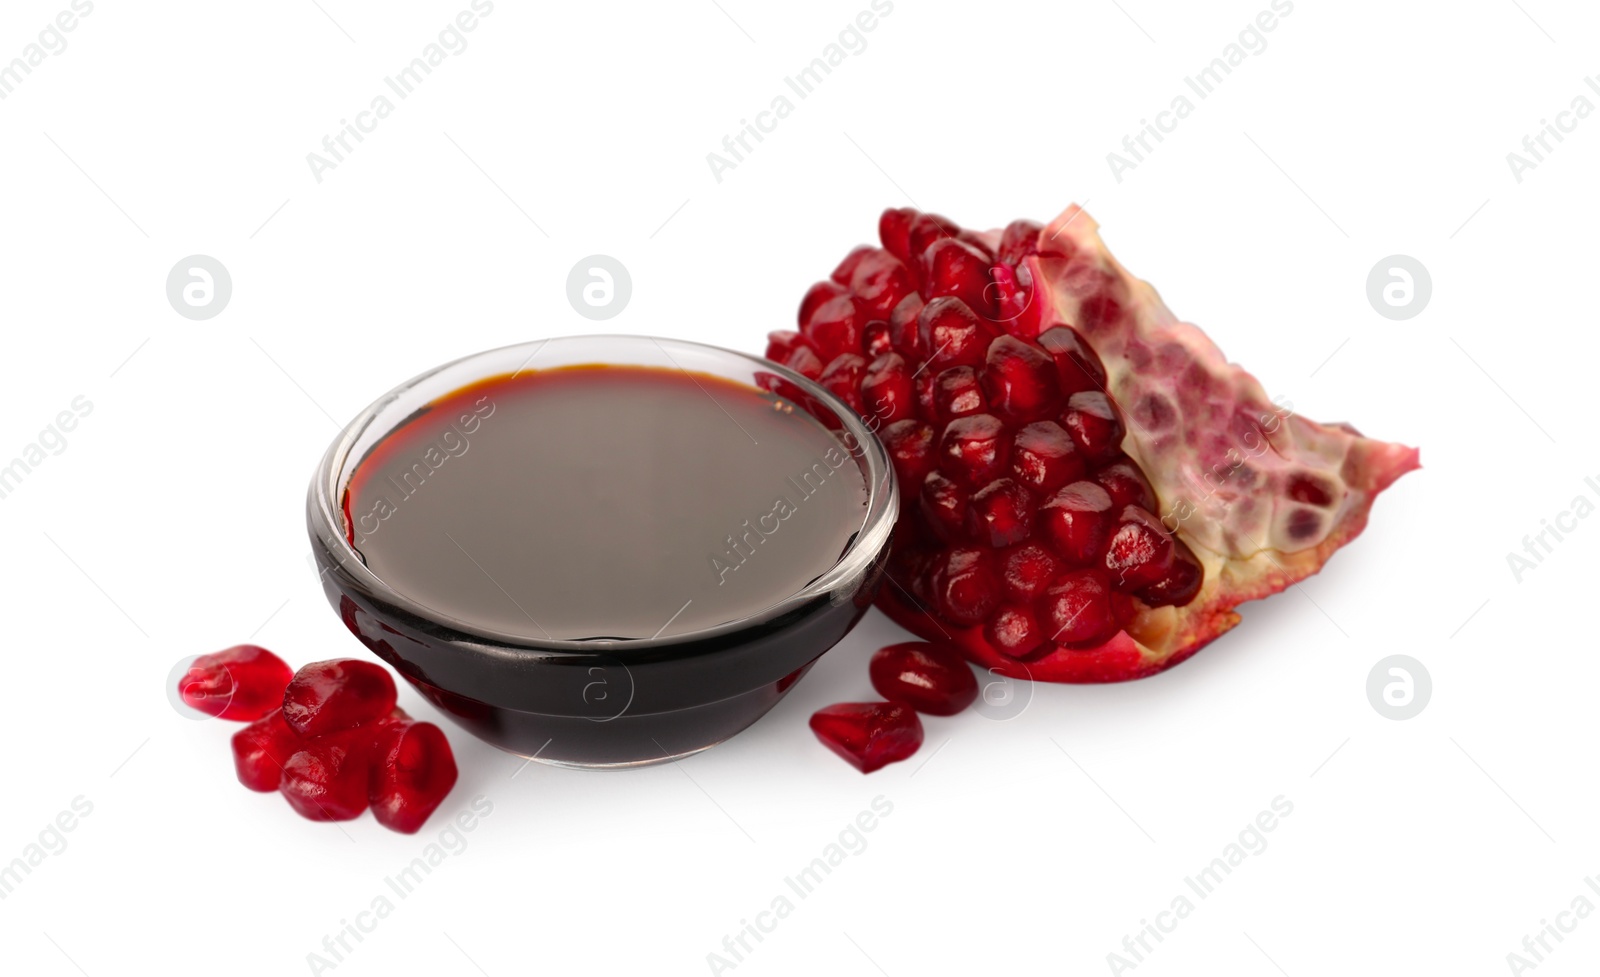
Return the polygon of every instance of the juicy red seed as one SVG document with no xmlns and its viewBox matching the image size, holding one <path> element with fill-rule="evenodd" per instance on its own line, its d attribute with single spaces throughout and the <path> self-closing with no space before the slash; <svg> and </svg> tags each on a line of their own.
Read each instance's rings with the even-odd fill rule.
<svg viewBox="0 0 1600 977">
<path fill-rule="evenodd" d="M 861 392 L 861 384 L 867 365 L 863 357 L 854 353 L 844 353 L 832 360 L 823 371 L 817 382 L 844 401 L 858 417 L 864 414 Z"/>
<path fill-rule="evenodd" d="M 356 818 L 367 808 L 369 801 L 369 771 L 371 759 L 373 731 L 369 726 L 326 734 L 303 743 L 284 765 L 279 790 L 293 808 L 304 817 L 316 821 L 341 821 Z"/>
<path fill-rule="evenodd" d="M 896 352 L 887 352 L 876 357 L 867 368 L 860 381 L 860 397 L 863 407 L 863 416 L 870 416 L 885 425 L 916 417 L 915 395 L 911 378 L 911 370 L 905 359 Z"/>
<path fill-rule="evenodd" d="M 1039 335 L 1038 342 L 1056 361 L 1061 390 L 1068 395 L 1082 391 L 1104 391 L 1106 379 L 1105 369 L 1098 356 L 1076 331 L 1068 327 L 1055 327 Z"/>
<path fill-rule="evenodd" d="M 842 353 L 860 351 L 865 320 L 850 296 L 840 296 L 829 300 L 817 308 L 801 328 L 802 334 L 818 352 L 820 358 L 828 362 Z"/>
<path fill-rule="evenodd" d="M 968 513 L 967 532 L 973 538 L 997 548 L 1021 542 L 1031 534 L 1034 511 L 1034 500 L 1025 488 L 1010 478 L 1000 478 L 992 482 L 973 496 Z"/>
<path fill-rule="evenodd" d="M 909 494 L 917 491 L 935 465 L 935 432 L 931 425 L 915 419 L 903 419 L 890 424 L 882 430 L 881 437 L 895 470 L 903 500 L 902 507 L 907 510 L 911 509 Z"/>
<path fill-rule="evenodd" d="M 923 728 L 915 710 L 903 703 L 841 703 L 821 709 L 810 718 L 810 727 L 821 742 L 863 773 L 870 773 L 888 764 L 903 760 L 913 755 L 923 742 Z"/>
<path fill-rule="evenodd" d="M 386 725 L 375 736 L 369 780 L 369 796 L 376 821 L 393 830 L 409 834 L 418 831 L 455 785 L 458 771 L 448 740 L 436 725 L 425 722 L 398 721 Z"/>
<path fill-rule="evenodd" d="M 963 539 L 966 513 L 970 500 L 968 490 L 938 471 L 932 471 L 923 479 L 920 497 L 920 507 L 924 516 L 938 535 L 947 542 L 954 542 Z"/>
<path fill-rule="evenodd" d="M 796 347 L 786 359 L 776 361 L 792 370 L 812 380 L 818 379 L 823 371 L 823 363 L 815 351 L 808 345 Z"/>
<path fill-rule="evenodd" d="M 924 255 L 929 246 L 939 239 L 952 237 L 961 230 L 955 223 L 937 214 L 925 213 L 916 215 L 911 221 L 908 228 L 908 252 L 914 256 Z"/>
<path fill-rule="evenodd" d="M 998 256 L 1000 260 L 1014 266 L 1029 256 L 1039 251 L 1039 238 L 1044 228 L 1038 223 L 1027 220 L 1017 220 L 1008 225 L 1002 233 Z"/>
<path fill-rule="evenodd" d="M 989 414 L 974 414 L 955 419 L 946 426 L 940 441 L 940 469 L 972 489 L 986 485 L 1007 471 L 1009 463 L 1009 435 L 1000 420 Z"/>
<path fill-rule="evenodd" d="M 279 788 L 283 768 L 291 756 L 301 748 L 303 741 L 284 721 L 280 707 L 234 733 L 231 743 L 237 775 L 240 782 L 252 791 L 271 792 Z"/>
<path fill-rule="evenodd" d="M 864 343 L 866 351 L 869 355 L 875 357 L 889 353 L 893 351 L 892 336 L 889 325 L 885 320 L 869 320 L 864 329 Z"/>
<path fill-rule="evenodd" d="M 909 243 L 910 225 L 918 213 L 910 208 L 891 208 L 885 210 L 879 218 L 879 235 L 882 246 L 905 262 L 909 262 L 911 254 Z"/>
<path fill-rule="evenodd" d="M 990 288 L 989 266 L 991 259 L 963 241 L 953 238 L 944 238 L 933 241 L 922 256 L 922 294 L 929 299 L 946 296 L 962 299 L 972 310 L 991 317 L 996 313 Z"/>
<path fill-rule="evenodd" d="M 1080 479 L 1085 471 L 1084 461 L 1070 435 L 1058 424 L 1052 421 L 1038 421 L 1020 428 L 1013 437 L 1011 469 L 1013 477 L 1036 492 L 1046 495 L 1068 483 Z"/>
<path fill-rule="evenodd" d="M 916 291 L 916 285 L 910 273 L 898 258 L 886 251 L 875 249 L 861 259 L 853 272 L 849 285 L 870 317 L 876 319 L 885 319 L 904 298 Z"/>
<path fill-rule="evenodd" d="M 1182 606 L 1191 602 L 1198 593 L 1203 581 L 1203 569 L 1190 548 L 1182 540 L 1175 537 L 1173 558 L 1170 567 L 1161 579 L 1137 592 L 1138 598 L 1151 607 L 1170 606 Z"/>
<path fill-rule="evenodd" d="M 866 245 L 860 245 L 853 249 L 840 263 L 831 274 L 832 280 L 842 285 L 850 285 L 854 272 L 866 257 L 878 250 Z"/>
<path fill-rule="evenodd" d="M 1060 419 L 1061 424 L 1071 435 L 1077 446 L 1091 464 L 1100 464 L 1110 460 L 1120 453 L 1125 431 L 1117 411 L 1105 394 L 1097 391 L 1086 391 L 1072 394 Z"/>
<path fill-rule="evenodd" d="M 908 642 L 880 648 L 873 656 L 868 668 L 873 688 L 888 700 L 905 704 L 922 713 L 944 716 L 960 713 L 977 698 L 978 686 L 970 667 L 960 654 L 949 648 L 924 642 Z"/>
<path fill-rule="evenodd" d="M 992 326 L 980 319 L 965 302 L 958 298 L 944 296 L 929 301 L 918 314 L 919 344 L 928 352 L 929 368 L 936 371 L 959 365 L 981 367 L 988 347 L 997 334 Z"/>
<path fill-rule="evenodd" d="M 995 261 L 995 253 L 989 242 L 985 240 L 983 236 L 973 231 L 962 229 L 955 234 L 957 239 L 981 255 L 989 265 Z"/>
<path fill-rule="evenodd" d="M 1102 487 L 1092 482 L 1078 481 L 1063 487 L 1045 503 L 1040 512 L 1041 525 L 1057 553 L 1073 565 L 1087 565 L 1099 562 L 1110 533 L 1114 508 L 1109 496 Z"/>
<path fill-rule="evenodd" d="M 997 337 L 988 348 L 982 382 L 989 401 L 999 415 L 1017 422 L 1033 421 L 1053 414 L 1061 404 L 1055 364 L 1049 355 L 1036 346 L 1010 335 Z"/>
<path fill-rule="evenodd" d="M 800 305 L 797 320 L 798 325 L 803 329 L 818 308 L 833 299 L 850 295 L 847 289 L 842 284 L 831 281 L 822 281 L 814 284 L 806 293 Z"/>
<path fill-rule="evenodd" d="M 1024 606 L 1004 606 L 988 619 L 984 630 L 985 638 L 994 649 L 1009 657 L 1022 658 L 1037 650 L 1045 641 L 1047 637 L 1034 611 Z"/>
<path fill-rule="evenodd" d="M 178 681 L 179 695 L 187 705 L 205 714 L 223 719 L 248 722 L 261 718 L 282 704 L 284 688 L 288 685 L 292 671 L 286 663 L 264 648 L 246 644 L 231 647 L 220 652 L 199 656 Z"/>
<path fill-rule="evenodd" d="M 1065 573 L 1048 589 L 1042 603 L 1045 626 L 1051 630 L 1047 640 L 1066 647 L 1092 647 L 1103 643 L 1115 635 L 1120 628 L 1114 612 L 1111 587 L 1102 570 L 1086 569 Z"/>
<path fill-rule="evenodd" d="M 970 366 L 957 366 L 940 372 L 935 378 L 933 388 L 933 402 L 934 418 L 941 423 L 946 423 L 958 417 L 985 412 L 988 406 L 977 371 Z"/>
<path fill-rule="evenodd" d="M 1042 595 L 1048 586 L 1065 568 L 1059 559 L 1041 544 L 1031 542 L 1015 547 L 1001 556 L 1001 580 L 1005 599 L 1015 604 L 1030 604 Z"/>
<path fill-rule="evenodd" d="M 799 332 L 792 330 L 779 330 L 768 333 L 769 341 L 764 355 L 767 359 L 783 364 L 797 348 L 810 348 L 810 343 Z"/>
<path fill-rule="evenodd" d="M 1130 460 L 1123 460 L 1107 466 L 1096 473 L 1093 480 L 1105 488 L 1115 506 L 1135 505 L 1152 512 L 1157 510 L 1157 500 L 1153 488 L 1138 467 Z"/>
<path fill-rule="evenodd" d="M 306 665 L 299 670 L 288 684 L 283 696 L 283 716 L 288 725 L 303 737 L 313 737 L 361 725 L 389 714 L 396 706 L 396 687 L 388 671 L 379 665 L 359 659 L 336 659 Z"/>
<path fill-rule="evenodd" d="M 1041 310 L 1033 307 L 1033 292 L 1031 286 L 1031 276 L 1026 267 L 1016 269 L 1004 264 L 997 264 L 990 267 L 990 274 L 997 319 L 1001 320 L 1007 332 L 1013 335 L 1031 337 L 1037 332 Z"/>
<path fill-rule="evenodd" d="M 1156 517 L 1141 507 L 1131 505 L 1123 507 L 1106 549 L 1104 565 L 1118 591 L 1134 592 L 1157 583 L 1163 579 L 1171 568 L 1174 556 L 1173 538 Z"/>
<path fill-rule="evenodd" d="M 913 384 L 917 408 L 919 416 L 929 419 L 937 419 L 937 413 L 935 405 L 935 394 L 937 375 L 934 371 L 924 369 L 913 376 Z"/>
<path fill-rule="evenodd" d="M 913 293 L 904 298 L 894 309 L 889 316 L 890 339 L 894 349 L 914 361 L 920 361 L 925 348 L 922 344 L 919 323 L 919 314 L 926 303 L 919 294 Z"/>
<path fill-rule="evenodd" d="M 989 551 L 973 548 L 954 548 L 939 557 L 935 564 L 932 581 L 933 593 L 936 608 L 949 621 L 961 626 L 976 625 L 985 619 L 998 602 L 999 583 L 993 567 L 993 559 Z"/>
</svg>

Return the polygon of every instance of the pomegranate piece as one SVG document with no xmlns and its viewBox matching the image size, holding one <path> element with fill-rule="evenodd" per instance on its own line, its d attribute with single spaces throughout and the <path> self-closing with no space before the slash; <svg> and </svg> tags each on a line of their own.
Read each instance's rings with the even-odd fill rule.
<svg viewBox="0 0 1600 977">
<path fill-rule="evenodd" d="M 237 776 L 240 782 L 250 790 L 262 792 L 274 791 L 279 788 L 282 772 L 290 757 L 300 749 L 304 741 L 285 723 L 280 707 L 236 732 L 231 741 Z"/>
<path fill-rule="evenodd" d="M 375 818 L 387 828 L 408 834 L 417 832 L 456 784 L 458 772 L 451 748 L 443 732 L 434 723 L 402 721 L 384 721 L 375 732 L 369 776 L 369 798 Z"/>
<path fill-rule="evenodd" d="M 258 646 L 245 644 L 198 657 L 179 680 L 178 688 L 182 700 L 191 707 L 210 716 L 229 720 L 250 722 L 263 717 L 281 705 L 285 686 L 289 683 L 292 671 L 286 663 L 269 651 Z"/>
<path fill-rule="evenodd" d="M 284 764 L 279 791 L 299 815 L 314 821 L 339 821 L 355 819 L 368 808 L 369 801 L 369 773 L 374 731 L 369 725 L 329 733 L 304 741 Z"/>
<path fill-rule="evenodd" d="M 978 685 L 970 667 L 960 653 L 950 648 L 923 642 L 906 642 L 881 648 L 873 655 L 869 668 L 870 679 L 875 690 L 886 699 L 907 705 L 921 713 L 943 716 L 959 713 L 974 702 L 978 694 Z"/>
<path fill-rule="evenodd" d="M 913 755 L 923 742 L 923 728 L 915 710 L 909 706 L 894 702 L 872 703 L 839 703 L 818 711 L 810 719 L 811 729 L 821 742 L 863 773 L 870 773 L 889 764 L 903 760 Z"/>
<path fill-rule="evenodd" d="M 296 673 L 283 694 L 282 709 L 285 722 L 300 736 L 310 738 L 360 726 L 383 717 L 396 708 L 397 690 L 389 672 L 380 665 L 359 659 L 336 659 L 306 665 Z"/>
</svg>

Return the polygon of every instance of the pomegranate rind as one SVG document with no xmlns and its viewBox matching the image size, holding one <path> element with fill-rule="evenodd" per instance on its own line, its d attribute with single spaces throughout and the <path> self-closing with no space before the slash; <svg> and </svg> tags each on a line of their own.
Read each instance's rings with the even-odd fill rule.
<svg viewBox="0 0 1600 977">
<path fill-rule="evenodd" d="M 1332 554 L 1362 532 L 1376 497 L 1402 475 L 1419 467 L 1417 449 L 1367 438 L 1348 425 L 1316 424 L 1269 398 L 1256 378 L 1228 360 L 1199 327 L 1177 320 L 1150 285 L 1132 276 L 1107 250 L 1091 217 L 1074 205 L 1038 234 L 1037 251 L 1018 264 L 1017 279 L 1033 284 L 1025 310 L 1006 321 L 1006 329 L 1031 339 L 1056 326 L 1072 326 L 1089 341 L 1107 368 L 1106 392 L 1120 407 L 1127 429 L 1122 448 L 1143 470 L 1161 501 L 1161 521 L 1187 543 L 1204 567 L 1204 583 L 1186 606 L 1152 608 L 1136 602 L 1137 611 L 1125 630 L 1095 649 L 1067 649 L 1051 645 L 1019 662 L 991 648 L 980 627 L 958 628 L 918 608 L 896 582 L 883 587 L 877 602 L 889 617 L 924 640 L 952 644 L 980 666 L 1014 678 L 1071 683 L 1118 682 L 1153 675 L 1181 662 L 1238 624 L 1238 604 L 1276 594 L 1319 571 Z M 999 244 L 999 230 L 982 236 L 993 248 Z"/>
</svg>

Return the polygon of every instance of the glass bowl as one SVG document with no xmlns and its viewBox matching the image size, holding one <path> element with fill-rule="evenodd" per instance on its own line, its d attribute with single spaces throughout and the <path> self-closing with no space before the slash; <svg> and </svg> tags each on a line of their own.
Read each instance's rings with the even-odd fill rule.
<svg viewBox="0 0 1600 977">
<path fill-rule="evenodd" d="M 312 478 L 307 501 L 308 530 L 325 595 L 353 634 L 463 728 L 503 750 L 547 763 L 580 767 L 628 767 L 672 760 L 709 748 L 749 726 L 773 707 L 819 658 L 852 628 L 871 604 L 886 558 L 899 504 L 889 456 L 866 422 L 832 394 L 805 377 L 759 357 L 690 342 L 634 336 L 603 335 L 540 340 L 470 355 L 425 372 L 388 392 L 360 413 L 329 447 Z M 428 405 L 479 381 L 529 371 L 584 365 L 614 365 L 674 368 L 731 380 L 796 404 L 830 428 L 861 475 L 867 494 L 864 519 L 831 569 L 755 615 L 701 630 L 649 639 L 560 640 L 501 632 L 449 617 L 392 588 L 370 570 L 346 534 L 345 491 L 354 470 L 371 451 Z"/>
</svg>

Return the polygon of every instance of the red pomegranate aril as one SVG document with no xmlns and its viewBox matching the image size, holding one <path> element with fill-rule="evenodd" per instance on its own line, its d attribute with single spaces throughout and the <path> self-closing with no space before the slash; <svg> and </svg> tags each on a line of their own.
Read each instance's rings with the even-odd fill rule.
<svg viewBox="0 0 1600 977">
<path fill-rule="evenodd" d="M 886 699 L 907 705 L 921 713 L 942 716 L 955 715 L 971 705 L 978 695 L 978 685 L 969 665 L 956 650 L 925 642 L 906 642 L 881 648 L 873 655 L 869 667 L 869 676 L 875 690 Z"/>
<path fill-rule="evenodd" d="M 816 350 L 820 359 L 828 363 L 841 354 L 860 352 L 865 320 L 852 297 L 840 296 L 829 300 L 817 308 L 801 328 L 802 334 Z"/>
<path fill-rule="evenodd" d="M 975 414 L 956 418 L 947 425 L 941 437 L 939 449 L 939 464 L 942 471 L 971 489 L 980 488 L 1007 472 L 1009 464 L 1010 436 L 1001 422 L 991 414 Z"/>
<path fill-rule="evenodd" d="M 1049 539 L 1056 552 L 1070 564 L 1082 566 L 1099 562 L 1111 530 L 1114 508 L 1108 493 L 1100 485 L 1087 481 L 1078 481 L 1062 487 L 1041 508 L 1039 516 L 1042 531 Z"/>
<path fill-rule="evenodd" d="M 1180 539 L 1174 537 L 1174 553 L 1170 566 L 1162 578 L 1138 591 L 1135 596 L 1151 607 L 1172 606 L 1182 606 L 1192 602 L 1199 591 L 1203 582 L 1204 570 L 1190 547 Z"/>
<path fill-rule="evenodd" d="M 280 784 L 283 768 L 291 756 L 300 749 L 303 741 L 284 721 L 280 707 L 237 731 L 231 741 L 237 777 L 242 784 L 252 791 L 267 792 L 278 790 Z"/>
<path fill-rule="evenodd" d="M 1094 480 L 1106 490 L 1115 506 L 1135 505 L 1152 512 L 1157 511 L 1157 500 L 1154 490 L 1140 469 L 1129 460 L 1123 460 L 1104 467 L 1094 474 Z"/>
<path fill-rule="evenodd" d="M 1127 592 L 1134 592 L 1157 583 L 1165 577 L 1172 565 L 1174 554 L 1173 538 L 1156 517 L 1139 506 L 1128 505 L 1122 509 L 1105 551 L 1104 564 L 1116 589 Z"/>
<path fill-rule="evenodd" d="M 922 257 L 922 294 L 929 299 L 947 296 L 961 299 L 968 307 L 981 314 L 992 317 L 995 313 L 989 274 L 990 259 L 968 244 L 955 238 L 941 238 L 930 244 Z"/>
<path fill-rule="evenodd" d="M 1034 511 L 1034 501 L 1026 489 L 1010 478 L 1000 478 L 992 482 L 973 496 L 968 510 L 967 533 L 974 539 L 997 548 L 1025 541 L 1031 534 Z"/>
<path fill-rule="evenodd" d="M 1014 547 L 1000 555 L 1002 588 L 1005 600 L 1018 605 L 1031 604 L 1043 594 L 1049 585 L 1065 568 L 1061 561 L 1045 547 L 1034 541 Z"/>
<path fill-rule="evenodd" d="M 860 398 L 863 408 L 862 414 L 883 426 L 916 417 L 915 393 L 911 378 L 912 370 L 900 354 L 890 351 L 877 356 L 868 366 L 860 381 Z"/>
<path fill-rule="evenodd" d="M 1039 239 L 1043 229 L 1042 225 L 1030 220 L 1020 219 L 1009 224 L 1001 234 L 998 256 L 1000 260 L 1010 265 L 1015 266 L 1029 256 L 1039 252 Z"/>
<path fill-rule="evenodd" d="M 1085 470 L 1084 461 L 1070 435 L 1058 424 L 1052 421 L 1040 421 L 1022 426 L 1013 437 L 1011 457 L 1011 470 L 1012 476 L 1038 494 L 1046 496 L 1068 483 L 1081 479 Z"/>
<path fill-rule="evenodd" d="M 916 285 L 911 274 L 897 257 L 887 251 L 872 248 L 857 264 L 849 281 L 849 285 L 870 318 L 885 319 L 904 298 L 916 291 Z"/>
<path fill-rule="evenodd" d="M 971 230 L 961 229 L 956 234 L 956 239 L 965 244 L 984 258 L 986 264 L 993 264 L 995 260 L 995 252 L 983 235 Z"/>
<path fill-rule="evenodd" d="M 985 622 L 984 633 L 986 639 L 997 651 L 1011 658 L 1024 658 L 1045 644 L 1047 637 L 1034 611 L 1026 606 L 1004 605 Z"/>
<path fill-rule="evenodd" d="M 795 350 L 801 348 L 810 348 L 810 343 L 796 330 L 777 330 L 768 333 L 768 344 L 764 354 L 766 358 L 778 363 L 785 363 Z"/>
<path fill-rule="evenodd" d="M 284 692 L 282 701 L 284 720 L 300 736 L 310 738 L 362 725 L 385 716 L 396 707 L 396 687 L 388 671 L 378 664 L 358 659 L 337 659 L 305 665 L 296 673 Z"/>
<path fill-rule="evenodd" d="M 828 364 L 818 379 L 819 384 L 843 400 L 857 416 L 865 415 L 860 387 L 868 364 L 862 356 L 852 353 L 842 353 Z"/>
<path fill-rule="evenodd" d="M 892 337 L 889 325 L 885 320 L 878 319 L 869 321 L 864 328 L 864 346 L 869 357 L 875 357 L 887 354 L 893 351 Z"/>
<path fill-rule="evenodd" d="M 996 318 L 1001 322 L 1007 333 L 1017 337 L 1030 338 L 1037 334 L 1042 310 L 1034 305 L 1031 274 L 1025 265 L 1016 269 L 1002 263 L 991 266 L 990 271 Z"/>
<path fill-rule="evenodd" d="M 909 243 L 910 224 L 918 216 L 916 210 L 909 208 L 891 208 L 885 210 L 880 217 L 878 226 L 880 240 L 883 247 L 905 262 L 909 263 L 911 254 Z"/>
<path fill-rule="evenodd" d="M 960 229 L 955 223 L 937 214 L 921 213 L 912 218 L 908 228 L 908 252 L 916 258 L 925 254 L 928 247 L 938 240 L 953 237 Z"/>
<path fill-rule="evenodd" d="M 932 578 L 933 597 L 937 611 L 949 621 L 962 627 L 980 624 L 998 602 L 999 584 L 990 551 L 966 547 L 951 549 L 935 561 Z"/>
<path fill-rule="evenodd" d="M 1052 358 L 1041 349 L 1014 336 L 997 337 L 988 348 L 983 376 L 983 385 L 990 404 L 998 415 L 1017 423 L 1033 421 L 1052 415 L 1060 406 L 1061 400 L 1057 386 L 1056 366 Z"/>
<path fill-rule="evenodd" d="M 932 471 L 923 479 L 920 496 L 920 511 L 936 534 L 946 542 L 957 542 L 964 539 L 965 524 L 970 495 L 967 489 L 938 471 Z"/>
<path fill-rule="evenodd" d="M 1055 359 L 1062 393 L 1068 395 L 1083 391 L 1104 391 L 1106 380 L 1105 369 L 1098 356 L 1075 330 L 1062 326 L 1050 329 L 1039 335 L 1038 343 Z"/>
<path fill-rule="evenodd" d="M 930 300 L 918 314 L 919 342 L 927 352 L 928 368 L 937 371 L 960 365 L 981 367 L 988 347 L 997 334 L 992 326 L 979 318 L 966 303 L 958 298 L 946 296 Z"/>
<path fill-rule="evenodd" d="M 211 716 L 228 720 L 249 722 L 259 719 L 281 705 L 284 690 L 293 674 L 289 666 L 271 652 L 258 646 L 245 644 L 197 657 L 179 680 L 178 690 L 183 701 L 192 708 Z"/>
<path fill-rule="evenodd" d="M 853 249 L 836 267 L 830 276 L 833 281 L 846 286 L 850 286 L 855 271 L 867 256 L 878 250 L 866 245 L 860 245 Z"/>
<path fill-rule="evenodd" d="M 820 281 L 810 287 L 803 298 L 798 311 L 797 324 L 803 329 L 817 309 L 832 299 L 849 296 L 849 291 L 844 285 L 833 281 Z"/>
<path fill-rule="evenodd" d="M 370 769 L 369 796 L 376 821 L 393 830 L 408 834 L 417 832 L 456 784 L 458 771 L 448 740 L 436 725 L 425 722 L 393 721 L 376 733 Z"/>
<path fill-rule="evenodd" d="M 913 375 L 913 386 L 918 414 L 925 419 L 937 420 L 937 414 L 935 394 L 938 374 L 934 371 L 925 368 Z"/>
<path fill-rule="evenodd" d="M 1061 426 L 1067 430 L 1088 462 L 1093 465 L 1103 464 L 1115 458 L 1120 452 L 1125 432 L 1118 411 L 1105 394 L 1097 391 L 1084 391 L 1072 395 L 1060 419 Z"/>
<path fill-rule="evenodd" d="M 919 315 L 925 304 L 919 293 L 912 293 L 901 300 L 890 314 L 888 322 L 891 342 L 894 348 L 910 361 L 921 362 L 927 347 L 923 346 L 919 323 Z"/>
<path fill-rule="evenodd" d="M 924 737 L 923 728 L 915 710 L 901 703 L 841 703 L 821 709 L 810 718 L 810 728 L 823 744 L 865 774 L 910 757 L 921 746 Z"/>
<path fill-rule="evenodd" d="M 284 765 L 279 790 L 293 808 L 305 818 L 315 821 L 339 821 L 355 819 L 368 808 L 369 801 L 369 768 L 372 750 L 373 730 L 369 725 L 330 733 L 302 742 Z"/>
<path fill-rule="evenodd" d="M 892 423 L 883 428 L 880 436 L 889 454 L 899 482 L 902 499 L 902 508 L 909 511 L 912 507 L 911 494 L 918 491 L 924 480 L 935 467 L 935 440 L 932 426 L 920 420 L 904 419 Z"/>
<path fill-rule="evenodd" d="M 938 373 L 933 383 L 933 400 L 934 418 L 940 423 L 946 423 L 958 417 L 985 412 L 987 405 L 978 372 L 970 366 L 956 366 Z"/>
<path fill-rule="evenodd" d="M 1084 569 L 1066 573 L 1050 586 L 1041 602 L 1044 616 L 1043 624 L 1049 630 L 1048 641 L 1067 647 L 1093 647 L 1110 639 L 1120 628 L 1113 608 L 1112 587 L 1102 570 Z"/>
</svg>

